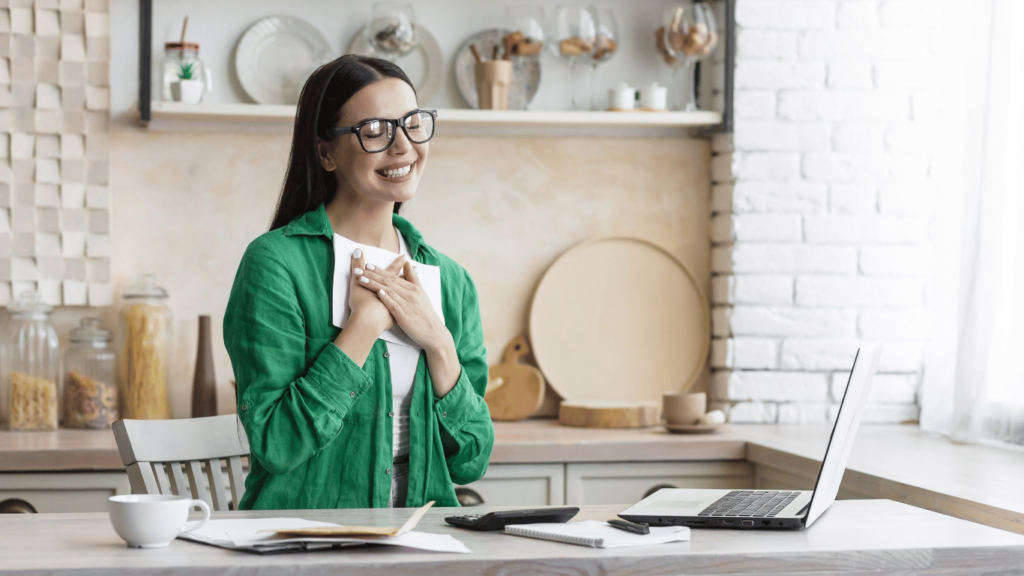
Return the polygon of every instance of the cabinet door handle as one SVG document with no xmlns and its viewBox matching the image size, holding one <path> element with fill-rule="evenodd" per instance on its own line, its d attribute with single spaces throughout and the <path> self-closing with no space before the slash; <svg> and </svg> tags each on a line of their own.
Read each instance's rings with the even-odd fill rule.
<svg viewBox="0 0 1024 576">
<path fill-rule="evenodd" d="M 38 512 L 32 505 L 25 501 L 20 499 L 8 499 L 0 502 L 0 514 L 33 514 Z"/>
<path fill-rule="evenodd" d="M 669 488 L 674 489 L 678 487 L 670 484 L 659 484 L 649 489 L 644 495 L 643 498 L 646 498 L 651 495 L 664 488 Z"/>
<path fill-rule="evenodd" d="M 480 506 L 485 504 L 484 500 L 478 492 L 466 487 L 456 487 L 455 490 L 456 496 L 461 506 L 465 507 L 470 506 Z"/>
</svg>

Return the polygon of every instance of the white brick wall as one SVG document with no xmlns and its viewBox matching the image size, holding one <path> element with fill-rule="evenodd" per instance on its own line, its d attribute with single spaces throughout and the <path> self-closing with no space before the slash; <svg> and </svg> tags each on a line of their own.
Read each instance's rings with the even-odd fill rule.
<svg viewBox="0 0 1024 576">
<path fill-rule="evenodd" d="M 738 0 L 733 134 L 716 136 L 712 146 L 712 268 L 714 401 L 729 406 L 732 422 L 818 423 L 834 418 L 858 341 L 885 340 L 886 347 L 864 417 L 864 422 L 897 422 L 916 419 L 923 344 L 931 325 L 925 308 L 932 258 L 928 241 L 933 194 L 930 145 L 938 133 L 937 65 L 932 54 L 937 16 L 926 0 Z"/>
</svg>

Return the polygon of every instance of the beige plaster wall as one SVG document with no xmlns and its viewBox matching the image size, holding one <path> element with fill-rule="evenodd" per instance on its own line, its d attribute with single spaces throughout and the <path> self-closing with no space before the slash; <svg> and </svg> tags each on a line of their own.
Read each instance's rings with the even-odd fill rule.
<svg viewBox="0 0 1024 576">
<path fill-rule="evenodd" d="M 581 240 L 608 234 L 636 235 L 660 244 L 687 264 L 706 286 L 709 282 L 709 238 L 710 150 L 707 141 L 696 139 L 649 139 L 438 137 L 431 143 L 430 160 L 416 198 L 402 210 L 430 243 L 465 266 L 478 285 L 490 362 L 496 364 L 507 341 L 525 329 L 529 299 L 545 268 L 562 252 Z M 175 318 L 175 362 L 172 377 L 172 412 L 175 417 L 189 416 L 198 314 L 213 316 L 217 378 L 226 387 L 232 372 L 219 327 L 239 259 L 248 243 L 267 228 L 279 192 L 290 141 L 289 135 L 149 133 L 135 130 L 112 133 L 111 162 L 114 291 L 117 297 L 136 275 L 151 270 L 169 291 Z M 53 316 L 64 341 L 67 329 L 86 313 L 100 313 L 111 326 L 116 321 L 113 309 L 64 308 Z"/>
</svg>

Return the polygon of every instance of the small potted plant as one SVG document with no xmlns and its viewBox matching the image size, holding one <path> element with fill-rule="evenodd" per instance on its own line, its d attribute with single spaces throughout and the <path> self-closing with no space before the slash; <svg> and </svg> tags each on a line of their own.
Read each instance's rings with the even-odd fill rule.
<svg viewBox="0 0 1024 576">
<path fill-rule="evenodd" d="M 199 103 L 203 95 L 204 89 L 204 82 L 198 77 L 197 62 L 192 61 L 190 62 L 183 62 L 179 64 L 177 72 L 177 81 L 170 83 L 171 94 L 174 100 L 178 102 L 193 103 Z"/>
</svg>

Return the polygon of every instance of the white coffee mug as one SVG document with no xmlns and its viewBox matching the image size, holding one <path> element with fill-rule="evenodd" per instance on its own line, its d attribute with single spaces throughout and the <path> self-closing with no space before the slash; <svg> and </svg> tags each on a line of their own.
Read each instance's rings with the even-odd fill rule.
<svg viewBox="0 0 1024 576">
<path fill-rule="evenodd" d="M 616 110 L 633 110 L 635 106 L 636 89 L 621 81 L 615 88 L 609 89 L 609 109 Z"/>
<path fill-rule="evenodd" d="M 651 110 L 667 110 L 667 88 L 659 85 L 655 82 L 649 86 L 642 88 L 640 92 L 641 108 Z"/>
<path fill-rule="evenodd" d="M 200 528 L 210 519 L 211 511 L 209 506 L 206 502 L 181 496 L 148 494 L 112 496 L 108 498 L 108 511 L 111 523 L 118 535 L 124 539 L 129 547 L 138 548 L 158 548 L 165 547 L 180 534 Z M 203 513 L 203 520 L 187 522 L 189 512 L 193 506 L 199 506 Z"/>
</svg>

